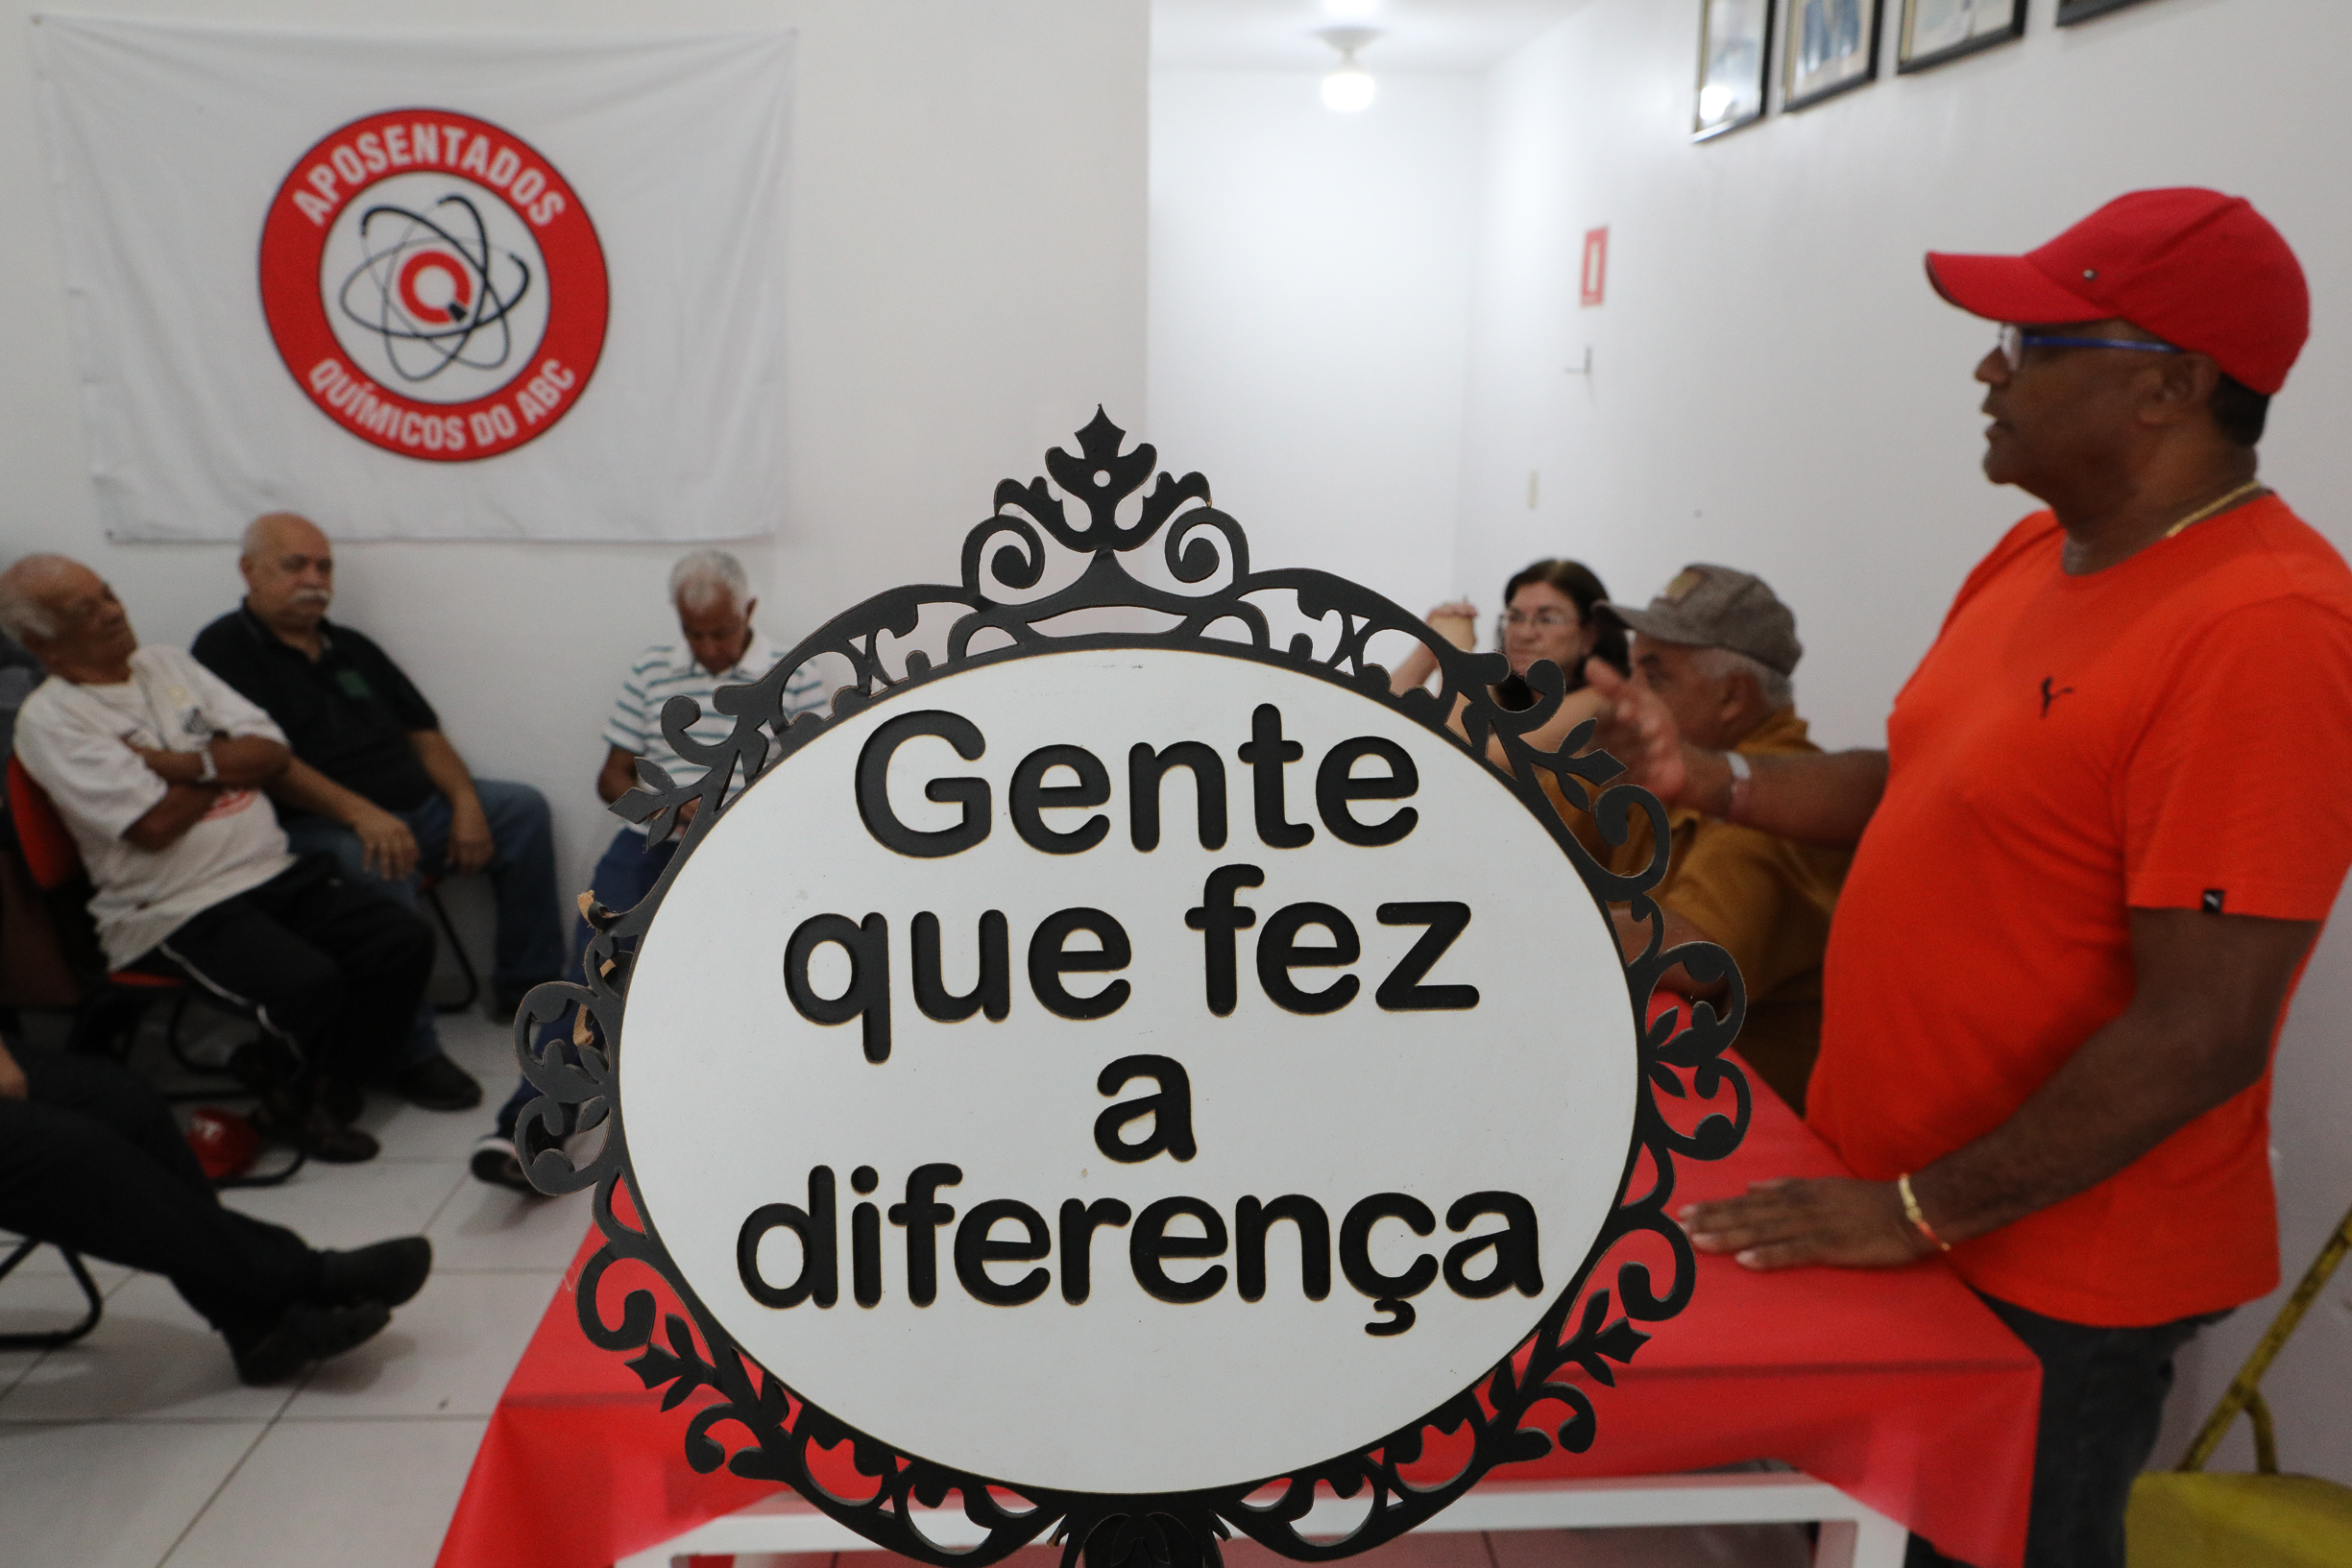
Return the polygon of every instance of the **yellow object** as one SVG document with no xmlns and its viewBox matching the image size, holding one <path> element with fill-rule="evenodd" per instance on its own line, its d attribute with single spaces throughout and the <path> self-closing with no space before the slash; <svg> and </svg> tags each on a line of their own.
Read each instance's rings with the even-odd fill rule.
<svg viewBox="0 0 2352 1568">
<path fill-rule="evenodd" d="M 2200 1432 L 2177 1471 L 2146 1473 L 2137 1479 L 2127 1512 L 2128 1568 L 2345 1568 L 2352 1563 L 2352 1489 L 2324 1479 L 2278 1473 L 2271 1419 L 2258 1388 L 2261 1379 L 2352 1244 L 2352 1214 L 2347 1212 Z M 2202 1474 L 2203 1467 L 2241 1411 L 2253 1424 L 2258 1474 Z"/>
</svg>

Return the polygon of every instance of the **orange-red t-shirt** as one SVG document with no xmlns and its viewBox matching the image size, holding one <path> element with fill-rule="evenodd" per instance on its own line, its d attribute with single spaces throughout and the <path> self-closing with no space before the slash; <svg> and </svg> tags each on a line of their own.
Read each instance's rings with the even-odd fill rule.
<svg viewBox="0 0 2352 1568">
<path fill-rule="evenodd" d="M 2003 1122 L 2134 994 L 2129 908 L 2195 908 L 2308 922 L 2327 916 L 2352 857 L 2352 573 L 2333 547 L 2273 496 L 2220 515 L 2097 573 L 2069 577 L 2060 566 L 2064 535 L 2048 511 L 2024 519 L 1973 572 L 1889 717 L 1889 783 L 1849 872 L 1825 955 L 1824 1032 L 1807 1118 L 1859 1175 L 1883 1181 L 1947 1155 Z M 1953 1248 L 1952 1262 L 1980 1291 L 2051 1317 L 2104 1326 L 2146 1325 L 2233 1306 L 2268 1291 L 2279 1276 L 2267 1145 L 2269 1074 L 2258 1084 L 2194 1121 L 2120 1173 L 2075 1196 Z"/>
</svg>

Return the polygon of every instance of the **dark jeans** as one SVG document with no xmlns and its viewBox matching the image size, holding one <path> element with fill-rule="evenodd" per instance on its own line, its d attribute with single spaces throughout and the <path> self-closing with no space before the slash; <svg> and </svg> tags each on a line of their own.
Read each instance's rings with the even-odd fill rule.
<svg viewBox="0 0 2352 1568">
<path fill-rule="evenodd" d="M 320 1285 L 320 1257 L 292 1232 L 222 1207 L 164 1104 L 136 1075 L 109 1060 L 47 1051 L 10 1044 L 29 1082 L 28 1099 L 0 1098 L 0 1227 L 98 1258 L 167 1276 L 191 1306 L 240 1350 L 266 1332 L 289 1304 L 315 1293 Z"/>
<path fill-rule="evenodd" d="M 255 1017 L 265 1029 L 299 1046 L 312 1074 L 357 1081 L 383 1080 L 408 1065 L 409 1029 L 434 956 L 434 933 L 416 913 L 345 880 L 329 858 L 306 855 L 276 879 L 199 911 L 138 962 L 176 970 L 230 1005 Z"/>
<path fill-rule="evenodd" d="M 532 986 L 563 974 L 562 926 L 557 903 L 550 812 L 543 794 L 528 784 L 485 779 L 474 784 L 495 845 L 486 868 L 496 897 L 497 923 L 492 989 L 497 1000 L 518 999 Z M 331 855 L 349 882 L 382 893 L 413 910 L 420 899 L 420 874 L 445 875 L 451 811 L 447 798 L 436 791 L 413 809 L 395 813 L 407 823 L 420 847 L 418 872 L 400 880 L 380 880 L 365 868 L 363 847 L 352 830 L 320 816 L 299 816 L 288 821 L 284 828 L 296 853 Z M 441 1049 L 430 1000 L 421 1000 L 415 1016 L 408 1053 L 410 1062 L 424 1060 Z"/>
<path fill-rule="evenodd" d="M 643 834 L 626 827 L 616 834 L 592 874 L 591 888 L 598 903 L 617 911 L 628 910 L 645 898 L 676 854 L 678 840 L 674 837 L 648 849 Z M 521 1111 L 539 1092 L 523 1078 L 497 1114 L 497 1131 L 500 1136 L 512 1139 Z M 550 1043 L 558 1043 L 570 1058 L 574 1009 L 568 1007 L 558 1020 L 538 1027 L 534 1042 L 543 1058 Z M 591 933 L 585 919 L 575 921 L 567 973 L 584 980 L 583 961 Z"/>
<path fill-rule="evenodd" d="M 2124 1516 L 2133 1483 L 2152 1453 L 2173 1371 L 2173 1355 L 2199 1330 L 2227 1315 L 2206 1315 L 2150 1327 L 2104 1328 L 2053 1319 L 1986 1295 L 1981 1298 L 2042 1363 L 2043 1384 L 2025 1568 L 2125 1568 Z M 1941 1568 L 1955 1563 L 1914 1535 L 1904 1568 Z"/>
</svg>

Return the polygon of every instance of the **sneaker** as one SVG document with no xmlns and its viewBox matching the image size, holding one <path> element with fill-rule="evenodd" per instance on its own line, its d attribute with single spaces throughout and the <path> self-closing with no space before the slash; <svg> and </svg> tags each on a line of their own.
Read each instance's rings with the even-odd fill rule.
<svg viewBox="0 0 2352 1568">
<path fill-rule="evenodd" d="M 366 1131 L 339 1123 L 322 1108 L 314 1105 L 297 1111 L 284 1096 L 272 1096 L 256 1106 L 248 1119 L 257 1132 L 270 1141 L 304 1150 L 311 1158 L 329 1164 L 352 1164 L 374 1159 L 380 1151 L 380 1144 Z"/>
<path fill-rule="evenodd" d="M 313 1363 L 349 1351 L 379 1333 L 390 1321 L 390 1310 L 380 1302 L 367 1301 L 352 1306 L 331 1307 L 303 1302 L 293 1303 L 257 1340 L 232 1353 L 239 1379 L 250 1386 L 286 1382 Z"/>
<path fill-rule="evenodd" d="M 471 1159 L 471 1170 L 477 1179 L 535 1197 L 544 1195 L 531 1182 L 520 1159 L 514 1140 L 495 1133 L 478 1140 Z"/>
<path fill-rule="evenodd" d="M 479 1106 L 483 1097 L 480 1083 L 444 1053 L 437 1053 L 402 1071 L 392 1081 L 392 1087 L 411 1103 L 430 1111 L 462 1111 Z"/>
<path fill-rule="evenodd" d="M 432 1265 L 432 1248 L 428 1240 L 419 1235 L 381 1242 L 351 1251 L 323 1251 L 321 1280 L 317 1300 L 326 1305 L 354 1306 L 373 1301 L 388 1308 L 402 1305 L 413 1297 L 425 1282 Z"/>
</svg>

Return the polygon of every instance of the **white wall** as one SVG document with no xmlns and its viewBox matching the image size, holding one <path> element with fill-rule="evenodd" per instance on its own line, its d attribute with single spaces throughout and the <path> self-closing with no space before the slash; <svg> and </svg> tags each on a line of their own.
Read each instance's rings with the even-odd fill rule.
<svg viewBox="0 0 2352 1568">
<path fill-rule="evenodd" d="M 1698 4 L 1596 0 L 1491 74 L 1485 197 L 1465 453 L 1461 577 L 1488 597 L 1508 572 L 1535 556 L 1566 550 L 1591 562 L 1621 598 L 1645 599 L 1685 560 L 1710 559 L 1759 571 L 1794 608 L 1808 653 L 1797 675 L 1801 707 L 1829 744 L 1880 744 L 1883 715 L 1968 567 L 2032 501 L 1983 483 L 1973 366 L 1992 342 L 1991 327 L 1941 303 L 1920 271 L 1925 249 L 2014 250 L 2037 244 L 2110 197 L 2142 185 L 2206 184 L 2250 196 L 2298 248 L 2316 296 L 2314 339 L 2272 414 L 2264 475 L 2340 547 L 2352 544 L 2352 484 L 2333 424 L 2352 387 L 2352 214 L 2342 200 L 2352 160 L 2332 126 L 2352 14 L 2339 0 L 2158 0 L 2061 34 L 2051 0 L 2034 0 L 2025 39 L 1926 74 L 1879 82 L 1831 103 L 1694 146 L 1687 140 Z M 2352 1080 L 2340 1022 L 2352 1003 L 2352 932 L 2340 919 L 2310 967 L 2280 1051 L 2274 1122 L 2290 1282 L 2352 1198 Z M 2352 1482 L 2352 1279 L 2339 1276 L 2268 1381 L 2286 1466 Z M 2192 1420 L 2210 1408 L 2278 1302 L 2247 1307 L 2191 1352 L 2158 1462 L 2176 1462 Z M 1581 309 L 1574 293 L 1582 232 L 1606 223 L 1612 232 L 1609 302 Z M 1590 347 L 1590 381 L 1563 374 Z M 2248 1466 L 2243 1425 L 2225 1459 Z M 1543 474 L 1537 506 L 1526 505 L 1528 470 Z"/>
<path fill-rule="evenodd" d="M 1478 82 L 1471 75 L 1385 74 L 1370 110 L 1343 116 L 1321 108 L 1317 75 L 1281 71 L 1157 70 L 1152 74 L 1150 307 L 1150 435 L 1169 467 L 1206 474 L 1218 504 L 1249 531 L 1253 566 L 1335 567 L 1419 612 L 1451 592 L 1478 155 Z"/>
<path fill-rule="evenodd" d="M 42 8 L 323 28 L 508 31 L 790 26 L 799 29 L 788 276 L 789 496 L 778 535 L 740 547 L 763 597 L 759 624 L 788 644 L 862 596 L 904 582 L 953 579 L 964 528 L 985 516 L 998 478 L 1040 472 L 1042 452 L 1088 420 L 1098 400 L 1131 429 L 1143 422 L 1147 12 L 1143 0 L 421 0 L 392 13 L 352 0 L 109 0 Z M 673 625 L 663 598 L 671 547 L 378 543 L 342 547 L 338 615 L 383 640 L 441 709 L 447 730 L 479 773 L 536 783 L 555 805 L 565 882 L 576 888 L 616 825 L 594 798 L 601 720 L 631 653 Z M 73 553 L 110 576 L 147 639 L 183 642 L 239 592 L 230 546 L 109 545 L 100 536 L 64 322 L 61 263 L 33 106 L 25 0 L 0 4 L 0 205 L 12 218 L 0 241 L 0 561 L 34 548 Z"/>
</svg>

